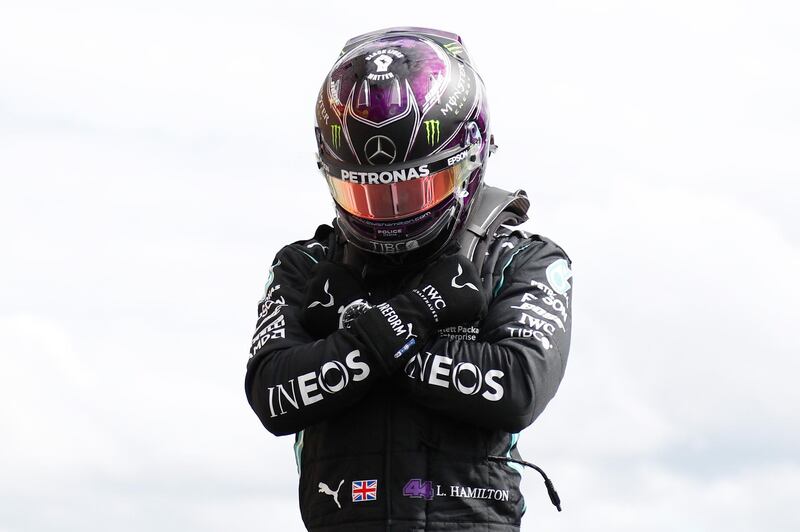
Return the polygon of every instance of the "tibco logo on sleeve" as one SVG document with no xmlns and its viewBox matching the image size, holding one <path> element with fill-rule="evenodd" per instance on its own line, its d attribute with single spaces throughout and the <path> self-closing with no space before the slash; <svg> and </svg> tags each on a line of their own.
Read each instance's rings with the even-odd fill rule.
<svg viewBox="0 0 800 532">
<path fill-rule="evenodd" d="M 533 290 L 523 293 L 517 305 L 510 306 L 511 309 L 522 311 L 516 325 L 507 327 L 510 337 L 525 338 L 535 338 L 546 351 L 552 348 L 554 335 L 558 329 L 566 333 L 566 327 L 570 318 L 568 311 L 569 299 L 564 295 L 560 295 L 544 283 L 534 280 L 529 281 Z"/>
</svg>

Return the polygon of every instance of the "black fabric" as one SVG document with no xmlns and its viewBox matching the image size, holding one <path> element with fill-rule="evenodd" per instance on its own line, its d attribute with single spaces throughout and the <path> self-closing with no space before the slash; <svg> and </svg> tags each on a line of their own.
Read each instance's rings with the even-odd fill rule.
<svg viewBox="0 0 800 532">
<path fill-rule="evenodd" d="M 571 322 L 570 260 L 562 249 L 546 238 L 501 229 L 483 262 L 484 286 L 473 281 L 489 304 L 484 318 L 444 327 L 430 327 L 428 311 L 409 299 L 425 272 L 373 271 L 361 279 L 372 305 L 393 302 L 397 314 L 421 332 L 420 341 L 395 359 L 397 350 L 407 344 L 407 334 L 388 345 L 386 338 L 397 334 L 383 314 L 378 322 L 374 309 L 356 320 L 359 325 L 318 338 L 306 330 L 301 319 L 306 287 L 315 263 L 346 254 L 331 248 L 337 241 L 331 228 L 319 229 L 314 239 L 285 246 L 273 262 L 272 275 L 258 308 L 258 319 L 244 385 L 249 403 L 267 429 L 276 435 L 295 433 L 300 472 L 298 501 L 306 528 L 316 531 L 399 531 L 426 530 L 511 531 L 519 528 L 524 504 L 519 488 L 520 473 L 510 465 L 488 457 L 507 456 L 519 460 L 515 434 L 532 423 L 553 397 L 564 374 L 570 342 Z M 372 493 L 365 482 L 375 480 L 374 500 L 354 501 L 355 492 Z M 451 284 L 454 276 L 443 275 L 432 283 Z"/>
<path fill-rule="evenodd" d="M 353 301 L 360 299 L 366 299 L 368 295 L 357 273 L 352 268 L 325 260 L 314 265 L 311 270 L 302 306 L 302 322 L 307 331 L 317 338 L 323 338 L 339 328 L 339 318 L 341 309 Z"/>
<path fill-rule="evenodd" d="M 448 327 L 467 322 L 471 322 L 484 316 L 486 312 L 486 299 L 480 288 L 481 283 L 475 268 L 471 261 L 460 255 L 446 255 L 435 262 L 423 275 L 420 285 L 411 292 L 418 297 L 431 314 L 438 327 Z"/>
</svg>

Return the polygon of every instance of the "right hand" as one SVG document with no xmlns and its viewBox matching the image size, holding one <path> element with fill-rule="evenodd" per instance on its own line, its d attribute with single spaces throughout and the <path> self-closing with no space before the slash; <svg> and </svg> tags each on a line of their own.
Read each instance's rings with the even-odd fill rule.
<svg viewBox="0 0 800 532">
<path fill-rule="evenodd" d="M 447 255 L 437 261 L 425 271 L 419 286 L 411 292 L 421 299 L 423 303 L 432 316 L 438 328 L 442 328 L 461 324 L 470 323 L 485 316 L 487 309 L 486 299 L 481 289 L 482 284 L 475 268 L 471 261 L 460 255 Z"/>
<path fill-rule="evenodd" d="M 421 282 L 417 288 L 400 294 L 372 308 L 353 321 L 352 330 L 382 364 L 385 374 L 391 375 L 404 364 L 406 360 L 418 352 L 435 333 L 437 329 L 462 324 L 470 323 L 484 315 L 486 311 L 486 302 L 476 270 L 469 260 L 461 256 L 451 255 L 438 260 L 423 274 Z"/>
</svg>

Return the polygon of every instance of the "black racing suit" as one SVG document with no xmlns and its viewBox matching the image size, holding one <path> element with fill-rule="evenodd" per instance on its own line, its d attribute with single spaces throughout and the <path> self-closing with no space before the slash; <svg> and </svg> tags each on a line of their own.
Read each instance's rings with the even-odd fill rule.
<svg viewBox="0 0 800 532">
<path fill-rule="evenodd" d="M 371 352 L 366 341 L 351 329 L 340 329 L 322 339 L 313 338 L 301 325 L 303 294 L 314 263 L 332 258 L 340 240 L 330 226 L 320 226 L 314 238 L 284 246 L 273 261 L 263 299 L 258 303 L 258 320 L 245 381 L 247 399 L 265 427 L 275 435 L 295 434 L 295 453 L 300 473 L 299 498 L 304 525 L 311 531 L 517 531 L 526 505 L 519 490 L 520 466 L 501 458 L 520 459 L 516 448 L 519 432 L 533 422 L 555 394 L 565 370 L 570 343 L 571 320 L 570 260 L 561 248 L 548 239 L 501 227 L 485 258 L 483 269 L 484 291 L 489 302 L 488 315 L 478 322 L 445 329 L 414 353 L 400 370 L 388 376 L 380 359 L 384 354 Z M 412 273 L 375 275 L 364 279 L 373 305 L 412 287 L 419 276 Z"/>
</svg>

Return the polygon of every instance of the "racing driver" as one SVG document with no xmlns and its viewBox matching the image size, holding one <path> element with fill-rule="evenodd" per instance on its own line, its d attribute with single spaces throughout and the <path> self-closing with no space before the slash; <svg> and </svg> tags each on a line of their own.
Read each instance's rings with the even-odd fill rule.
<svg viewBox="0 0 800 532">
<path fill-rule="evenodd" d="M 571 261 L 562 248 L 547 238 L 514 228 L 526 220 L 529 201 L 524 191 L 509 192 L 484 183 L 487 160 L 495 150 L 484 87 L 459 36 L 439 30 L 397 26 L 350 39 L 323 82 L 315 107 L 318 168 L 332 196 L 336 214 L 331 225 L 320 225 L 313 237 L 284 246 L 273 259 L 261 302 L 244 384 L 249 403 L 269 433 L 294 436 L 301 514 L 307 530 L 322 532 L 411 531 L 518 531 L 526 505 L 518 486 L 525 463 L 517 449 L 519 433 L 539 416 L 556 392 L 565 371 L 571 336 Z M 540 469 L 553 504 L 561 504 L 545 474 Z"/>
</svg>

